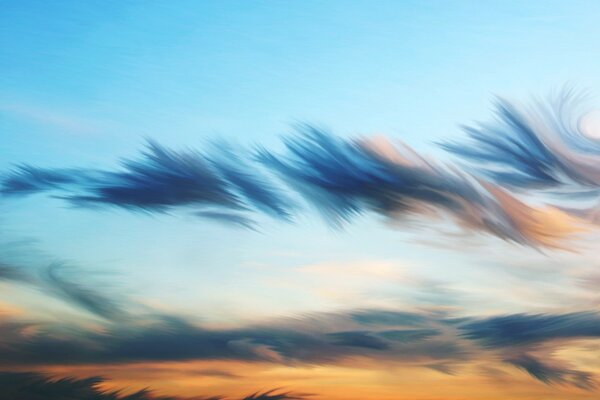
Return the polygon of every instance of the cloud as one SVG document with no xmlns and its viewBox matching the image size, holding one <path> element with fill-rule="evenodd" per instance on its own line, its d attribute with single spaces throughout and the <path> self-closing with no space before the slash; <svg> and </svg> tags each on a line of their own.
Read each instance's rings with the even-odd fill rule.
<svg viewBox="0 0 600 400">
<path fill-rule="evenodd" d="M 43 324 L 21 323 L 8 319 L 2 322 L 12 334 L 3 336 L 0 348 L 0 359 L 6 365 L 113 363 L 149 361 L 220 360 L 234 360 L 271 363 L 332 364 L 340 363 L 351 357 L 360 357 L 413 363 L 446 361 L 463 359 L 465 355 L 459 344 L 445 339 L 441 334 L 444 327 L 427 328 L 441 324 L 433 316 L 422 314 L 421 332 L 412 328 L 404 333 L 401 325 L 390 328 L 390 324 L 365 326 L 353 320 L 351 314 L 324 314 L 316 317 L 277 320 L 264 324 L 227 329 L 209 329 L 175 316 L 152 315 L 124 320 L 117 324 L 105 325 L 101 330 Z"/>
<path fill-rule="evenodd" d="M 5 195 L 24 195 L 53 190 L 63 190 L 67 191 L 80 185 L 84 185 L 88 182 L 100 179 L 101 172 L 95 171 L 91 171 L 71 169 L 44 169 L 26 165 L 21 165 L 4 177 L 2 181 L 1 192 Z"/>
<path fill-rule="evenodd" d="M 378 334 L 385 339 L 407 343 L 424 340 L 433 337 L 440 335 L 442 332 L 436 329 L 405 329 L 403 330 L 391 330 L 383 331 Z"/>
<path fill-rule="evenodd" d="M 336 345 L 343 346 L 355 347 L 378 350 L 385 350 L 390 347 L 387 341 L 384 340 L 375 336 L 369 332 L 359 331 L 351 331 L 347 332 L 336 332 L 327 334 L 333 339 L 333 343 Z"/>
<path fill-rule="evenodd" d="M 385 139 L 350 141 L 337 138 L 313 127 L 306 127 L 303 134 L 285 141 L 289 154 L 281 156 L 264 149 L 260 151 L 259 158 L 264 164 L 278 172 L 282 179 L 301 194 L 334 226 L 340 226 L 352 220 L 356 216 L 370 211 L 394 221 L 404 220 L 408 217 L 449 217 L 461 227 L 469 231 L 490 234 L 511 242 L 537 247 L 561 247 L 563 240 L 579 230 L 577 219 L 555 208 L 535 208 L 527 205 L 509 193 L 492 184 L 462 173 L 453 168 L 444 167 L 429 161 L 405 145 L 394 146 Z"/>
<path fill-rule="evenodd" d="M 300 400 L 305 398 L 310 397 L 310 395 L 301 393 L 287 392 L 282 392 L 276 389 L 265 392 L 257 392 L 250 395 L 244 398 L 243 400 Z"/>
<path fill-rule="evenodd" d="M 43 271 L 43 285 L 54 295 L 80 307 L 96 315 L 109 319 L 117 319 L 124 318 L 125 313 L 117 302 L 104 293 L 92 289 L 72 280 L 67 279 L 64 271 L 67 267 L 62 263 L 55 262 Z"/>
<path fill-rule="evenodd" d="M 125 317 L 126 313 L 123 309 L 121 297 L 106 289 L 102 291 L 80 282 L 82 278 L 77 268 L 70 266 L 65 262 L 44 255 L 36 250 L 35 246 L 11 243 L 0 244 L 0 281 L 4 281 L 32 286 L 41 290 L 44 294 L 58 298 L 73 306 L 109 320 L 117 320 Z M 29 260 L 18 257 L 16 253 L 27 253 Z"/>
<path fill-rule="evenodd" d="M 544 383 L 549 384 L 572 385 L 582 389 L 590 390 L 595 386 L 591 374 L 583 371 L 579 371 L 559 366 L 555 366 L 544 363 L 528 354 L 524 354 L 504 361 L 524 370 L 536 379 Z"/>
<path fill-rule="evenodd" d="M 550 361 L 557 350 L 566 344 L 568 340 L 587 338 L 600 338 L 600 314 L 594 311 L 563 314 L 517 314 L 479 319 L 470 319 L 459 325 L 458 329 L 463 332 L 462 336 L 484 345 L 484 348 L 499 351 L 503 356 L 503 361 L 525 371 L 536 379 L 546 384 L 554 384 L 574 386 L 586 390 L 591 390 L 596 386 L 591 373 L 573 369 L 560 362 Z M 536 352 L 539 356 L 533 357 L 530 352 Z"/>
<path fill-rule="evenodd" d="M 470 140 L 447 142 L 442 147 L 476 164 L 476 170 L 494 181 L 506 186 L 526 188 L 559 188 L 571 191 L 584 191 L 600 187 L 600 142 L 590 131 L 587 115 L 582 109 L 583 95 L 571 89 L 565 89 L 548 102 L 538 101 L 528 107 L 503 99 L 497 99 L 494 111 L 495 121 L 464 127 Z"/>
<path fill-rule="evenodd" d="M 476 320 L 465 323 L 460 328 L 467 338 L 480 341 L 487 346 L 499 348 L 503 347 L 536 344 L 557 339 L 567 339 L 587 337 L 600 337 L 600 314 L 592 311 L 563 314 L 516 314 Z"/>
<path fill-rule="evenodd" d="M 155 394 L 150 390 L 146 389 L 129 394 L 123 394 L 121 390 L 103 390 L 100 386 L 106 382 L 103 377 L 94 377 L 79 379 L 70 377 L 60 378 L 53 378 L 46 375 L 34 372 L 10 372 L 0 371 L 0 392 L 4 397 L 13 400 L 80 400 L 84 399 L 105 400 L 208 400 L 223 400 L 229 397 L 222 396 L 185 398 L 177 396 L 160 396 Z M 266 392 L 256 392 L 240 400 L 302 400 L 310 395 L 288 391 L 274 389 Z"/>
<path fill-rule="evenodd" d="M 235 213 L 220 212 L 214 211 L 200 211 L 195 213 L 196 216 L 213 220 L 218 221 L 225 224 L 229 224 L 233 226 L 238 226 L 253 230 L 257 229 L 256 228 L 256 224 L 249 218 L 243 215 Z"/>
<path fill-rule="evenodd" d="M 20 166 L 5 176 L 1 184 L 1 193 L 14 196 L 49 191 L 63 192 L 60 197 L 82 207 L 114 206 L 136 211 L 155 212 L 165 212 L 178 207 L 213 207 L 230 211 L 243 212 L 255 208 L 282 219 L 289 218 L 288 201 L 260 176 L 256 168 L 249 166 L 229 148 L 223 145 L 210 156 L 193 151 L 173 151 L 165 148 L 150 140 L 140 159 L 123 161 L 121 171 L 105 171 L 81 169 L 43 169 L 25 165 Z"/>
<path fill-rule="evenodd" d="M 203 361 L 232 361 L 289 366 L 360 365 L 401 365 L 433 369 L 449 374 L 459 374 L 455 366 L 497 360 L 518 367 L 544 383 L 576 386 L 588 390 L 593 389 L 593 376 L 589 373 L 575 370 L 555 361 L 547 361 L 570 339 L 600 337 L 597 314 L 592 312 L 546 315 L 515 315 L 487 318 L 470 317 L 456 318 L 446 313 L 418 312 L 395 312 L 388 310 L 358 310 L 345 313 L 327 313 L 280 319 L 233 328 L 208 328 L 177 316 L 151 314 L 128 319 L 94 328 L 30 321 L 19 321 L 13 316 L 5 316 L 0 322 L 0 365 L 12 368 L 46 368 L 57 365 L 109 365 L 148 362 Z"/>
<path fill-rule="evenodd" d="M 10 263 L 4 262 L 0 262 L 0 280 L 9 281 L 20 282 L 24 282 L 26 283 L 31 281 L 31 277 L 20 268 Z"/>
<path fill-rule="evenodd" d="M 80 207 L 117 207 L 129 210 L 154 213 L 182 209 L 191 209 L 199 216 L 254 229 L 253 215 L 264 213 L 280 220 L 288 221 L 300 211 L 271 175 L 261 172 L 266 167 L 320 212 L 328 223 L 335 227 L 341 227 L 359 214 L 372 213 L 382 216 L 398 225 L 408 226 L 411 219 L 449 219 L 466 231 L 493 235 L 507 241 L 534 247 L 565 248 L 567 240 L 582 229 L 582 222 L 576 213 L 568 213 L 556 207 L 532 207 L 492 183 L 426 159 L 405 145 L 394 146 L 385 139 L 359 140 L 343 140 L 316 128 L 307 125 L 300 134 L 286 138 L 287 154 L 280 155 L 262 148 L 254 155 L 224 144 L 215 145 L 206 152 L 170 150 L 150 140 L 139 159 L 123 161 L 121 170 L 105 171 L 82 169 L 46 169 L 25 165 L 18 166 L 0 181 L 0 191 L 6 197 L 27 195 L 39 192 L 49 192 Z"/>
<path fill-rule="evenodd" d="M 416 326 L 421 325 L 427 322 L 427 317 L 421 314 L 417 313 L 399 311 L 379 310 L 363 310 L 352 312 L 350 315 L 352 319 L 360 324 L 365 325 L 401 326 Z"/>
</svg>

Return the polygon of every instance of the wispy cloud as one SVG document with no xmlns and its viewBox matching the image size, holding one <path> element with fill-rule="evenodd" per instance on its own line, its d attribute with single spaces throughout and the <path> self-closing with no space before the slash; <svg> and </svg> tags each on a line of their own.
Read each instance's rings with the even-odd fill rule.
<svg viewBox="0 0 600 400">
<path fill-rule="evenodd" d="M 152 212 L 165 212 L 178 207 L 217 208 L 219 212 L 204 210 L 205 215 L 247 224 L 247 217 L 241 214 L 255 208 L 282 219 L 289 218 L 289 204 L 284 195 L 275 191 L 268 182 L 261 177 L 257 170 L 245 165 L 243 160 L 225 146 L 221 146 L 211 157 L 195 151 L 176 152 L 165 148 L 154 142 L 149 142 L 140 159 L 124 161 L 122 171 L 107 171 L 76 169 L 42 169 L 24 165 L 18 167 L 4 178 L 1 191 L 6 195 L 13 196 L 48 191 L 58 191 L 63 193 L 61 197 L 79 206 L 90 207 L 115 206 L 135 211 Z"/>
<path fill-rule="evenodd" d="M 571 385 L 587 390 L 592 389 L 595 385 L 592 378 L 592 374 L 586 372 L 574 370 L 563 366 L 553 365 L 543 362 L 527 354 L 523 354 L 516 357 L 505 360 L 505 361 L 518 367 L 526 371 L 533 377 L 544 383 L 551 384 Z"/>
<path fill-rule="evenodd" d="M 128 394 L 124 394 L 122 390 L 104 390 L 101 386 L 107 381 L 101 377 L 94 377 L 79 379 L 70 377 L 56 378 L 34 372 L 0 372 L 0 394 L 12 400 L 80 400 L 84 399 L 105 400 L 208 400 L 224 400 L 231 397 L 221 396 L 201 397 L 197 395 L 193 398 L 174 396 L 164 396 L 158 395 L 147 389 Z M 239 400 L 301 400 L 310 396 L 303 393 L 274 389 L 267 391 L 253 393 Z"/>
<path fill-rule="evenodd" d="M 26 261 L 10 255 L 11 251 L 6 251 L 8 247 L 16 246 L 15 243 L 5 243 L 0 245 L 0 249 L 3 253 L 0 257 L 0 281 L 4 281 L 28 285 L 38 288 L 45 294 L 62 300 L 75 307 L 89 312 L 94 315 L 112 320 L 122 319 L 126 314 L 119 300 L 121 297 L 114 294 L 109 290 L 101 291 L 88 284 L 81 283 L 82 275 L 78 269 L 64 261 L 44 255 L 31 244 L 20 244 L 19 252 L 27 252 L 32 259 Z M 35 252 L 36 256 L 31 257 Z"/>
<path fill-rule="evenodd" d="M 584 124 L 587 113 L 582 105 L 585 96 L 572 89 L 565 89 L 548 102 L 539 100 L 528 107 L 502 98 L 496 101 L 494 112 L 496 117 L 494 121 L 465 127 L 470 141 L 459 140 L 443 144 L 445 148 L 464 158 L 475 162 L 477 170 L 502 185 L 526 188 L 556 188 L 572 192 L 596 189 L 600 186 L 600 168 L 597 161 L 600 156 L 600 143 Z"/>
<path fill-rule="evenodd" d="M 392 221 L 408 223 L 409 218 L 432 219 L 449 219 L 466 231 L 492 235 L 511 242 L 534 247 L 563 248 L 568 246 L 567 240 L 582 229 L 582 221 L 574 215 L 552 206 L 538 207 L 528 205 L 507 191 L 494 184 L 427 159 L 404 145 L 394 146 L 386 140 L 344 140 L 313 127 L 305 127 L 301 134 L 286 139 L 287 154 L 277 154 L 262 148 L 255 154 L 242 154 L 225 145 L 214 147 L 210 152 L 172 151 L 150 141 L 139 159 L 123 161 L 120 171 L 100 171 L 81 169 L 42 169 L 27 165 L 20 166 L 5 175 L 0 184 L 0 191 L 6 196 L 26 195 L 38 192 L 52 192 L 75 205 L 85 207 L 118 207 L 133 211 L 164 212 L 179 209 L 192 209 L 197 215 L 247 227 L 254 227 L 252 219 L 255 213 L 265 213 L 281 220 L 289 220 L 300 210 L 290 202 L 288 193 L 262 169 L 267 168 L 274 173 L 299 195 L 314 206 L 333 227 L 340 227 L 352 221 L 354 216 L 365 213 L 380 215 Z"/>
<path fill-rule="evenodd" d="M 389 324 L 382 329 L 381 325 L 367 327 L 354 321 L 352 315 L 324 315 L 312 318 L 284 319 L 263 324 L 229 329 L 209 329 L 179 317 L 164 315 L 148 315 L 144 318 L 133 319 L 128 323 L 107 326 L 101 331 L 48 326 L 33 333 L 29 329 L 29 325 L 10 322 L 13 334 L 3 339 L 5 345 L 0 350 L 4 362 L 14 365 L 50 364 L 73 363 L 100 363 L 189 360 L 235 360 L 277 363 L 328 364 L 341 362 L 349 357 L 357 356 L 387 359 L 418 363 L 422 361 L 433 362 L 437 361 L 463 359 L 465 355 L 458 344 L 444 339 L 438 330 L 431 329 L 422 331 L 427 334 L 415 334 L 415 328 L 402 335 L 403 326 L 395 324 L 396 330 L 392 331 Z M 440 326 L 440 322 L 425 314 L 414 314 L 414 318 L 420 318 L 424 321 L 418 327 Z"/>
<path fill-rule="evenodd" d="M 228 361 L 280 365 L 348 365 L 360 360 L 381 365 L 402 365 L 430 369 L 435 366 L 456 375 L 460 373 L 454 366 L 501 359 L 505 364 L 517 367 L 544 383 L 570 385 L 589 390 L 594 388 L 592 372 L 576 370 L 552 358 L 553 353 L 567 344 L 568 339 L 600 337 L 598 314 L 591 312 L 529 316 L 520 314 L 490 318 L 468 317 L 457 318 L 446 312 L 376 310 L 376 309 L 275 319 L 259 324 L 252 324 L 235 328 L 209 328 L 173 315 L 149 314 L 95 329 L 18 320 L 15 316 L 6 316 L 0 323 L 2 334 L 0 357 L 3 365 L 21 368 L 58 365 L 107 365 L 144 362 L 203 361 Z"/>
<path fill-rule="evenodd" d="M 318 209 L 325 218 L 335 226 L 351 220 L 354 216 L 367 212 L 373 212 L 391 219 L 398 219 L 409 216 L 428 217 L 434 215 L 449 216 L 460 226 L 470 231 L 492 234 L 505 240 L 536 247 L 560 247 L 563 239 L 578 230 L 576 220 L 557 209 L 530 207 L 507 192 L 491 184 L 429 161 L 406 146 L 396 147 L 386 140 L 368 141 L 348 141 L 337 138 L 309 126 L 305 134 L 285 141 L 290 155 L 280 157 L 266 150 L 261 151 L 260 160 L 276 171 Z"/>
<path fill-rule="evenodd" d="M 566 314 L 555 315 L 549 314 L 517 314 L 493 317 L 470 322 L 460 327 L 468 338 L 482 341 L 486 346 L 497 347 L 502 347 L 543 343 L 547 341 L 561 339 L 570 339 L 584 337 L 600 337 L 600 315 L 596 312 L 578 312 Z"/>
</svg>

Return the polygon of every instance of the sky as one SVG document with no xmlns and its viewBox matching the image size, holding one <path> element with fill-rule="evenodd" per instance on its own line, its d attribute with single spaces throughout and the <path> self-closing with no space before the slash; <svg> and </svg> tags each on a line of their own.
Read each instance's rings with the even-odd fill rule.
<svg viewBox="0 0 600 400">
<path fill-rule="evenodd" d="M 143 396 L 212 397 L 263 399 L 439 399 L 594 399 L 600 389 L 600 274 L 596 248 L 600 230 L 600 109 L 599 4 L 594 1 L 452 1 L 85 1 L 25 1 L 0 1 L 0 392 L 31 399 L 29 381 L 51 386 L 58 378 L 87 379 L 91 390 L 122 390 L 124 394 L 151 387 Z"/>
</svg>

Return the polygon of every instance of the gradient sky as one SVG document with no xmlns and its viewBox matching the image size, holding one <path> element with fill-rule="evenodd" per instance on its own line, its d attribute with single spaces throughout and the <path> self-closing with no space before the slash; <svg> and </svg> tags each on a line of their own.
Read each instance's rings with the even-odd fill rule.
<svg viewBox="0 0 600 400">
<path fill-rule="evenodd" d="M 0 332 L 0 362 L 3 370 L 48 372 L 60 376 L 105 376 L 107 387 L 138 389 L 149 386 L 166 395 L 238 395 L 276 388 L 315 394 L 315 398 L 356 399 L 592 399 L 599 395 L 594 380 L 600 373 L 600 275 L 597 256 L 600 143 L 600 119 L 593 119 L 599 90 L 600 3 L 593 1 L 485 1 L 329 1 L 153 1 L 0 1 Z M 194 166 L 193 155 L 202 154 L 223 176 L 226 166 L 241 167 L 223 180 L 248 209 L 233 208 L 222 198 L 211 205 L 212 218 L 198 216 L 205 205 L 173 199 L 170 193 L 181 186 L 172 177 Z M 134 201 L 96 195 L 125 186 L 126 159 L 148 167 L 148 139 L 169 150 L 178 171 L 167 170 L 161 183 L 150 177 Z M 273 201 L 290 212 L 288 220 L 251 194 L 273 190 Z M 328 155 L 321 160 L 317 148 L 329 138 L 345 157 Z M 479 128 L 488 142 L 469 137 L 463 128 L 479 121 L 493 121 Z M 583 109 L 569 102 L 568 89 L 590 92 Z M 233 213 L 252 216 L 254 230 L 230 223 Z M 503 138 L 522 145 L 525 156 L 503 151 Z M 292 137 L 308 149 L 305 158 L 284 145 Z M 516 102 L 505 114 L 495 104 L 496 96 Z M 314 140 L 300 126 L 309 123 L 325 134 Z M 536 100 L 565 106 L 535 113 Z M 250 195 L 234 182 L 255 177 Z M 258 146 L 276 162 L 257 161 Z M 330 166 L 327 185 L 314 182 Z M 522 117 L 530 131 L 507 121 Z M 43 173 L 61 178 L 40 183 Z"/>
</svg>

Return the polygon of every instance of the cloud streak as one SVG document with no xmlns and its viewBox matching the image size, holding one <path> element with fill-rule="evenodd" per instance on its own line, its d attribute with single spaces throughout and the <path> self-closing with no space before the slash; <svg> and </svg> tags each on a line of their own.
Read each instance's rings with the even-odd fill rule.
<svg viewBox="0 0 600 400">
<path fill-rule="evenodd" d="M 222 396 L 202 397 L 196 396 L 191 398 L 176 396 L 161 396 L 154 394 L 151 390 L 145 389 L 129 394 L 123 394 L 121 390 L 102 390 L 101 385 L 107 381 L 101 377 L 93 377 L 81 379 L 66 377 L 57 379 L 35 372 L 10 372 L 0 371 L 0 393 L 12 400 L 80 400 L 84 399 L 105 400 L 199 400 L 224 400 L 229 397 Z M 274 389 L 263 392 L 257 392 L 249 395 L 239 400 L 301 400 L 309 397 L 309 395 L 295 392 Z"/>
<path fill-rule="evenodd" d="M 305 134 L 286 141 L 288 156 L 279 156 L 262 149 L 260 156 L 261 161 L 279 173 L 285 181 L 298 191 L 320 211 L 323 216 L 335 226 L 351 220 L 354 216 L 367 212 L 373 212 L 392 220 L 400 220 L 404 217 L 415 216 L 425 218 L 435 216 L 450 217 L 461 227 L 469 231 L 487 233 L 512 242 L 535 247 L 560 247 L 562 240 L 579 230 L 576 220 L 555 208 L 538 208 L 530 207 L 507 192 L 489 183 L 462 173 L 452 168 L 444 167 L 427 160 L 405 145 L 397 147 L 384 139 L 374 140 L 346 141 L 310 127 Z"/>
<path fill-rule="evenodd" d="M 442 146 L 448 150 L 477 164 L 477 170 L 502 185 L 524 188 L 554 188 L 567 189 L 571 191 L 597 189 L 600 185 L 600 168 L 598 162 L 600 155 L 600 143 L 591 130 L 598 128 L 585 124 L 588 114 L 582 110 L 584 96 L 571 89 L 565 89 L 548 102 L 538 101 L 528 107 L 502 98 L 495 102 L 493 121 L 465 127 L 469 140 L 450 142 Z"/>
<path fill-rule="evenodd" d="M 5 367 L 36 368 L 58 365 L 108 365 L 149 362 L 198 361 L 228 361 L 293 366 L 355 365 L 358 360 L 377 365 L 402 365 L 442 370 L 457 375 L 460 370 L 454 366 L 500 359 L 506 364 L 519 368 L 543 383 L 573 386 L 587 390 L 594 389 L 594 377 L 590 372 L 576 370 L 552 359 L 552 354 L 570 339 L 591 339 L 600 337 L 598 313 L 586 312 L 567 314 L 529 315 L 519 314 L 488 318 L 469 317 L 455 318 L 446 313 L 412 312 L 374 309 L 277 319 L 261 324 L 229 328 L 208 328 L 177 316 L 154 314 L 127 319 L 117 324 L 108 324 L 99 329 L 34 322 L 22 322 L 6 317 L 0 323 L 0 360 Z"/>
<path fill-rule="evenodd" d="M 255 208 L 282 219 L 289 218 L 288 201 L 260 176 L 256 168 L 249 166 L 227 146 L 222 146 L 210 156 L 194 151 L 172 151 L 150 140 L 141 156 L 135 160 L 122 161 L 122 169 L 117 171 L 106 171 L 82 169 L 45 169 L 24 165 L 18 167 L 4 178 L 1 185 L 1 192 L 7 196 L 25 195 L 40 192 L 59 191 L 61 197 L 78 206 L 88 207 L 114 206 L 134 211 L 153 212 L 166 212 L 178 207 L 215 208 L 235 213 L 228 219 L 242 218 L 239 214 Z M 226 219 L 226 214 L 220 211 L 222 218 Z"/>
<path fill-rule="evenodd" d="M 595 387 L 591 374 L 586 372 L 574 370 L 565 367 L 550 365 L 539 360 L 529 355 L 525 354 L 504 361 L 524 370 L 536 379 L 544 383 L 548 384 L 571 385 L 582 389 L 589 390 Z"/>
<path fill-rule="evenodd" d="M 427 329 L 425 335 L 415 334 L 415 330 L 408 330 L 403 337 L 401 325 L 395 331 L 380 326 L 367 328 L 352 321 L 350 314 L 340 314 L 301 319 L 273 321 L 267 324 L 227 329 L 208 329 L 179 317 L 163 315 L 152 315 L 116 325 L 107 325 L 101 331 L 49 326 L 36 330 L 34 324 L 5 321 L 9 333 L 3 337 L 3 344 L 0 348 L 0 358 L 9 365 L 116 363 L 148 361 L 225 360 L 290 364 L 296 363 L 314 365 L 339 363 L 351 357 L 381 358 L 416 363 L 463 359 L 465 355 L 459 344 L 446 340 L 437 329 Z M 429 315 L 415 314 L 425 319 L 419 326 L 424 327 L 441 324 Z"/>
<path fill-rule="evenodd" d="M 555 315 L 547 314 L 517 314 L 495 317 L 474 321 L 464 324 L 461 328 L 469 339 L 479 340 L 487 346 L 499 348 L 513 346 L 537 344 L 553 340 L 589 337 L 594 338 L 600 338 L 600 315 L 596 312 L 579 312 Z"/>
<path fill-rule="evenodd" d="M 96 316 L 111 320 L 118 320 L 125 317 L 126 313 L 118 300 L 119 297 L 107 291 L 100 291 L 80 282 L 81 276 L 74 267 L 70 266 L 64 261 L 56 260 L 36 254 L 34 262 L 10 258 L 8 248 L 15 245 L 14 243 L 0 245 L 0 249 L 3 253 L 0 257 L 0 281 L 22 284 L 37 288 L 45 294 L 62 300 L 75 307 L 86 311 Z M 29 246 L 19 249 L 20 252 L 27 252 L 30 256 L 36 252 L 33 247 Z"/>
<path fill-rule="evenodd" d="M 356 215 L 371 213 L 382 216 L 398 225 L 407 225 L 410 219 L 449 219 L 466 231 L 492 235 L 511 242 L 533 247 L 564 248 L 571 237 L 581 230 L 580 219 L 555 207 L 535 207 L 526 204 L 507 191 L 494 184 L 427 159 L 405 145 L 394 146 L 385 139 L 361 140 L 345 140 L 308 125 L 300 134 L 286 139 L 287 153 L 277 154 L 261 147 L 256 154 L 242 154 L 224 144 L 214 147 L 211 152 L 172 151 L 150 141 L 139 159 L 123 161 L 121 170 L 103 171 L 80 169 L 42 169 L 26 165 L 18 167 L 0 181 L 0 191 L 7 197 L 49 192 L 80 207 L 117 207 L 129 210 L 154 213 L 182 209 L 191 210 L 198 216 L 255 229 L 253 217 L 261 212 L 286 222 L 301 210 L 289 200 L 288 192 L 264 172 L 265 167 L 305 200 L 316 208 L 328 223 L 337 228 L 351 222 Z"/>
</svg>

